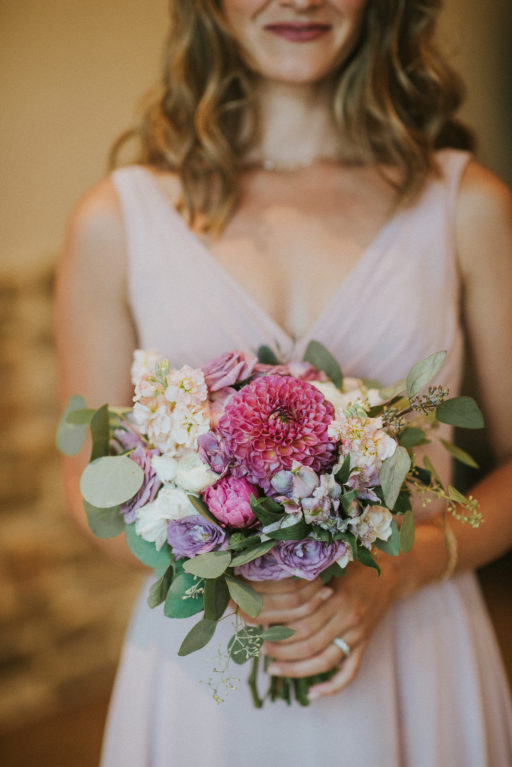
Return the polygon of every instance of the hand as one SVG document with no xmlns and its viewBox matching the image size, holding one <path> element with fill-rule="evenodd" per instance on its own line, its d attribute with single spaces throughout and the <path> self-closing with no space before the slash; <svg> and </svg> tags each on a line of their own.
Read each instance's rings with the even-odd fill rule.
<svg viewBox="0 0 512 767">
<path fill-rule="evenodd" d="M 326 588 L 319 579 L 309 582 L 294 580 L 252 583 L 253 587 L 263 596 L 263 606 L 256 622 L 260 624 L 286 624 L 297 632 L 290 639 L 264 645 L 265 652 L 274 660 L 267 670 L 275 676 L 304 677 L 328 671 L 337 666 L 339 670 L 329 681 L 310 687 L 309 700 L 337 693 L 353 681 L 360 667 L 365 648 L 376 626 L 398 594 L 398 559 L 381 558 L 381 577 L 374 570 L 353 562 L 342 577 L 333 579 Z M 332 641 L 337 637 L 343 638 L 352 649 L 348 658 Z"/>
</svg>

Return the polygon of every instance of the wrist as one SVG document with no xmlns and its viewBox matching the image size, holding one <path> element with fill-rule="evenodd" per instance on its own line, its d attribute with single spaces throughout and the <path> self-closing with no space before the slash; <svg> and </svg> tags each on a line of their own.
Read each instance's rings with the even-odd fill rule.
<svg viewBox="0 0 512 767">
<path fill-rule="evenodd" d="M 446 540 L 442 518 L 416 524 L 415 541 L 411 551 L 405 554 L 400 554 L 396 561 L 401 571 L 398 581 L 397 599 L 406 598 L 427 584 L 446 579 L 452 576 L 457 562 L 457 546 L 455 537 L 450 529 Z"/>
</svg>

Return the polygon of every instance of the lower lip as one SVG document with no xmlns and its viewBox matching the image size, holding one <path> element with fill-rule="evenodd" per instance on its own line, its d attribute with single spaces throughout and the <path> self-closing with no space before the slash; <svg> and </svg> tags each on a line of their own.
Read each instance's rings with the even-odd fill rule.
<svg viewBox="0 0 512 767">
<path fill-rule="evenodd" d="M 269 26 L 264 29 L 276 35 L 284 38 L 292 42 L 307 42 L 315 40 L 321 37 L 331 30 L 329 27 L 303 27 L 303 28 L 287 26 Z"/>
</svg>

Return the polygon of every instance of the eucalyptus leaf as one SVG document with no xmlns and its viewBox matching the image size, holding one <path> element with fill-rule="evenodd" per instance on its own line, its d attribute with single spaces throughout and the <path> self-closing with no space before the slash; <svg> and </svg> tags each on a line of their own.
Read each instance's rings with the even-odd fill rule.
<svg viewBox="0 0 512 767">
<path fill-rule="evenodd" d="M 257 592 L 246 582 L 231 576 L 226 576 L 226 581 L 230 595 L 234 602 L 246 613 L 251 617 L 256 618 L 261 609 L 262 603 L 262 596 Z"/>
<path fill-rule="evenodd" d="M 430 471 L 421 467 L 415 465 L 412 470 L 413 476 L 417 478 L 420 482 L 426 486 L 430 486 L 432 479 L 432 475 Z"/>
<path fill-rule="evenodd" d="M 244 626 L 231 637 L 227 646 L 228 653 L 234 662 L 240 665 L 259 655 L 259 651 L 263 642 L 262 635 L 263 630 L 261 626 L 248 626 Z"/>
<path fill-rule="evenodd" d="M 173 565 L 170 565 L 156 582 L 151 585 L 147 599 L 148 606 L 153 609 L 160 604 L 165 601 L 168 592 L 171 585 L 174 573 Z"/>
<path fill-rule="evenodd" d="M 282 641 L 289 638 L 297 632 L 295 630 L 285 626 L 275 625 L 263 631 L 262 636 L 263 641 L 272 642 Z"/>
<path fill-rule="evenodd" d="M 276 544 L 276 540 L 270 540 L 249 548 L 234 556 L 230 564 L 231 567 L 237 567 L 246 564 L 263 555 L 269 552 Z"/>
<path fill-rule="evenodd" d="M 265 526 L 268 525 L 273 524 L 278 521 L 283 517 L 285 512 L 281 506 L 275 502 L 271 505 L 263 503 L 263 498 L 256 499 L 254 495 L 251 494 L 250 499 L 250 504 L 252 512 L 261 524 Z"/>
<path fill-rule="evenodd" d="M 345 511 L 348 512 L 353 502 L 357 496 L 357 489 L 355 489 L 344 493 L 340 496 L 340 500 Z"/>
<path fill-rule="evenodd" d="M 385 502 L 389 509 L 393 509 L 405 479 L 411 466 L 411 460 L 405 447 L 398 446 L 392 456 L 384 460 L 380 472 L 380 479 Z"/>
<path fill-rule="evenodd" d="M 126 542 L 130 550 L 138 560 L 149 567 L 155 568 L 159 568 L 170 565 L 171 557 L 167 545 L 157 550 L 155 544 L 141 538 L 135 531 L 135 523 L 125 525 Z"/>
<path fill-rule="evenodd" d="M 415 427 L 406 427 L 398 436 L 398 440 L 400 445 L 406 448 L 410 448 L 422 444 L 425 440 L 425 433 L 422 429 Z"/>
<path fill-rule="evenodd" d="M 464 505 L 467 503 L 467 498 L 454 487 L 450 485 L 448 488 L 448 493 L 450 498 L 457 503 Z"/>
<path fill-rule="evenodd" d="M 192 616 L 203 610 L 204 604 L 202 594 L 190 595 L 190 591 L 193 591 L 198 584 L 198 579 L 190 574 L 184 573 L 174 578 L 168 592 L 165 600 L 164 611 L 165 616 L 172 618 L 187 618 Z"/>
<path fill-rule="evenodd" d="M 119 507 L 103 508 L 98 508 L 90 504 L 84 500 L 83 504 L 89 526 L 92 532 L 99 538 L 106 539 L 114 537 L 125 531 L 125 523 L 123 518 L 119 511 Z"/>
<path fill-rule="evenodd" d="M 263 364 L 275 365 L 279 365 L 280 362 L 273 350 L 269 346 L 265 345 L 260 345 L 257 350 L 257 357 L 259 362 Z"/>
<path fill-rule="evenodd" d="M 306 348 L 303 360 L 308 362 L 319 370 L 325 372 L 329 379 L 341 390 L 343 383 L 343 375 L 339 364 L 328 349 L 322 344 L 315 340 L 311 340 Z"/>
<path fill-rule="evenodd" d="M 350 466 L 351 462 L 350 453 L 348 453 L 345 457 L 342 464 L 340 468 L 335 475 L 335 481 L 342 486 L 347 482 L 350 475 Z"/>
<path fill-rule="evenodd" d="M 183 564 L 183 569 L 187 572 L 202 578 L 216 578 L 223 574 L 231 562 L 231 553 L 228 551 L 214 551 L 209 553 L 200 554 L 190 559 L 186 560 Z"/>
<path fill-rule="evenodd" d="M 202 648 L 210 641 L 214 634 L 217 625 L 217 621 L 203 618 L 192 628 L 186 636 L 181 645 L 178 652 L 178 656 L 185 656 Z"/>
<path fill-rule="evenodd" d="M 440 369 L 446 357 L 446 351 L 440 351 L 432 354 L 425 359 L 415 364 L 409 372 L 406 381 L 407 391 L 410 397 L 417 395 L 433 378 Z"/>
<path fill-rule="evenodd" d="M 144 472 L 138 464 L 126 456 L 107 456 L 98 458 L 89 464 L 82 473 L 80 484 L 80 489 L 83 496 L 90 504 L 98 508 L 107 508 L 117 506 L 131 499 L 140 489 L 144 480 Z"/>
<path fill-rule="evenodd" d="M 219 522 L 209 510 L 206 504 L 202 499 L 195 495 L 189 494 L 188 493 L 187 497 L 190 502 L 194 507 L 199 514 L 208 521 L 217 526 L 221 527 Z"/>
<path fill-rule="evenodd" d="M 393 399 L 397 396 L 401 394 L 406 391 L 406 380 L 402 379 L 386 387 L 380 388 L 378 393 L 380 398 L 386 402 Z"/>
<path fill-rule="evenodd" d="M 109 449 L 109 415 L 108 406 L 106 403 L 96 411 L 92 417 L 90 423 L 91 434 L 93 443 L 91 456 L 90 460 L 93 461 L 98 458 L 108 455 Z"/>
<path fill-rule="evenodd" d="M 265 531 L 265 534 L 270 538 L 274 540 L 300 540 L 306 537 L 310 529 L 303 519 L 292 525 L 282 527 L 278 529 L 270 531 Z"/>
<path fill-rule="evenodd" d="M 84 410 L 86 402 L 81 395 L 73 395 L 68 402 L 60 420 L 57 430 L 56 439 L 56 445 L 59 451 L 69 456 L 77 454 L 83 445 L 87 430 L 87 424 L 77 425 L 69 423 L 67 419 L 72 412 Z"/>
<path fill-rule="evenodd" d="M 209 579 L 205 580 L 204 589 L 204 613 L 206 618 L 213 620 L 219 620 L 224 613 L 229 602 L 229 591 L 224 579 Z"/>
<path fill-rule="evenodd" d="M 426 469 L 438 484 L 443 488 L 443 485 L 439 475 L 433 465 L 428 456 L 424 456 L 424 465 Z"/>
<path fill-rule="evenodd" d="M 83 409 L 74 410 L 69 413 L 66 418 L 66 423 L 74 425 L 88 425 L 96 411 L 95 409 L 85 408 L 81 408 Z"/>
<path fill-rule="evenodd" d="M 391 556 L 398 556 L 400 552 L 400 535 L 395 520 L 392 520 L 391 526 L 392 532 L 391 537 L 386 541 L 378 539 L 374 542 L 374 546 Z"/>
<path fill-rule="evenodd" d="M 329 583 L 333 577 L 339 577 L 343 575 L 346 569 L 340 567 L 340 566 L 336 561 L 325 570 L 320 573 L 320 578 L 323 584 L 325 585 Z"/>
<path fill-rule="evenodd" d="M 460 462 L 464 464 L 473 468 L 479 468 L 478 464 L 475 461 L 468 453 L 459 447 L 441 438 L 441 441 L 446 450 L 456 459 Z"/>
<path fill-rule="evenodd" d="M 462 396 L 446 400 L 442 404 L 438 406 L 436 413 L 437 420 L 459 428 L 476 429 L 480 429 L 484 427 L 484 418 L 478 406 L 473 398 L 466 396 Z"/>
<path fill-rule="evenodd" d="M 357 554 L 357 559 L 364 565 L 368 567 L 375 569 L 379 575 L 381 571 L 379 566 L 369 551 L 363 546 L 358 547 Z"/>
<path fill-rule="evenodd" d="M 333 537 L 334 540 L 340 540 L 349 545 L 351 549 L 354 560 L 356 558 L 357 550 L 357 540 L 354 534 L 345 532 L 341 532 L 339 533 L 335 533 Z"/>
<path fill-rule="evenodd" d="M 415 533 L 415 523 L 413 511 L 412 510 L 403 515 L 400 531 L 400 548 L 402 552 L 406 553 L 410 551 L 414 543 Z"/>
</svg>

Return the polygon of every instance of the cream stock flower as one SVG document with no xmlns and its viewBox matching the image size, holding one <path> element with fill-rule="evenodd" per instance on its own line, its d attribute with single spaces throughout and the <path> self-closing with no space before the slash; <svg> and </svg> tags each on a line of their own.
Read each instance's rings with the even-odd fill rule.
<svg viewBox="0 0 512 767">
<path fill-rule="evenodd" d="M 392 533 L 391 523 L 394 517 L 389 510 L 380 506 L 376 505 L 374 506 L 367 506 L 361 515 L 350 520 L 349 525 L 352 531 L 365 547 L 370 548 L 376 539 L 387 541 Z"/>
</svg>

